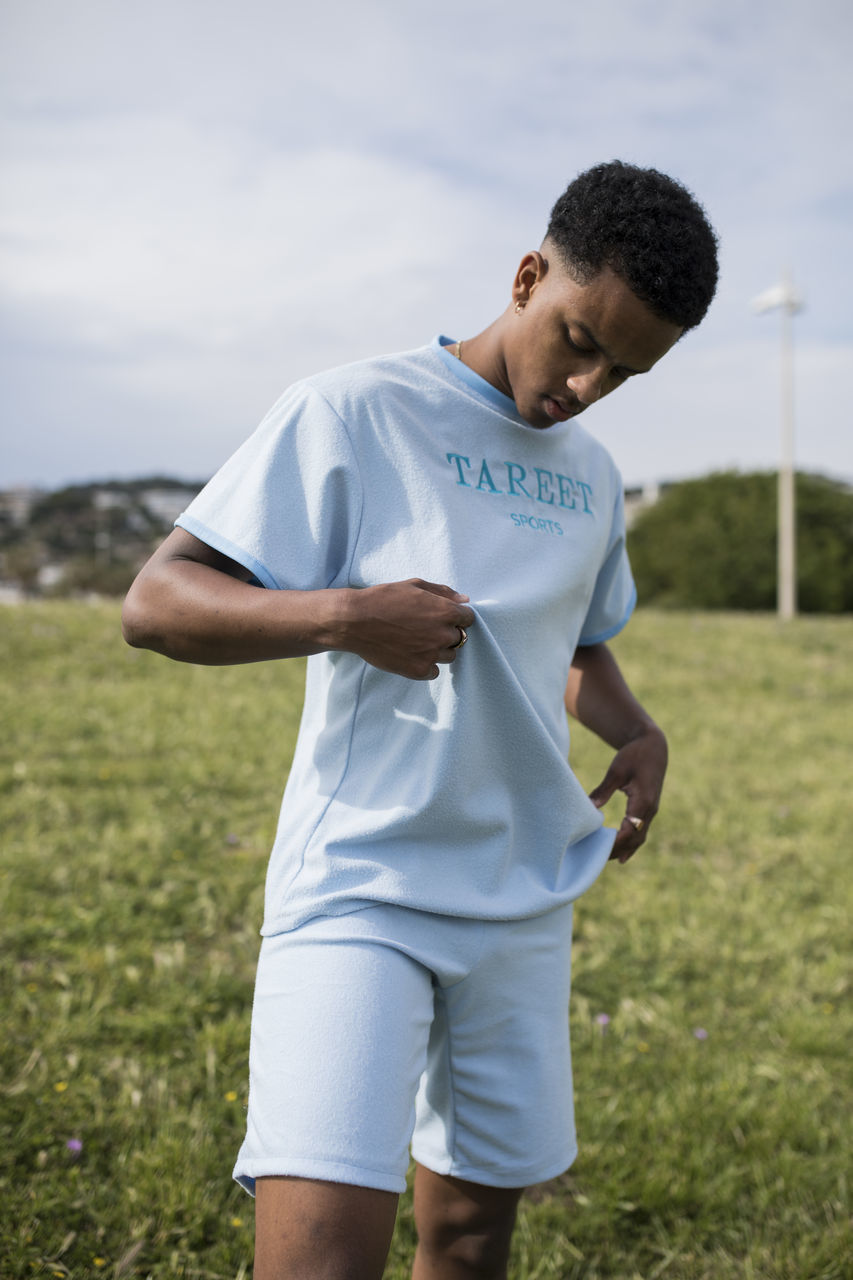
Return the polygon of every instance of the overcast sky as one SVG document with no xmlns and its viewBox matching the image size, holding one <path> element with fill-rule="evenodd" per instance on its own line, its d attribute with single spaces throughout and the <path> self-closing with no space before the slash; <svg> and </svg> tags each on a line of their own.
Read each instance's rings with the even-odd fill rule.
<svg viewBox="0 0 853 1280">
<path fill-rule="evenodd" d="M 853 9 L 848 0 L 517 0 L 459 0 L 439 5 L 388 0 L 233 0 L 5 0 L 0 10 L 2 434 L 0 488 L 163 473 L 203 480 L 234 450 L 291 380 L 361 356 L 419 346 L 438 332 L 470 337 L 504 309 L 518 259 L 541 241 L 551 203 L 577 171 L 615 157 L 666 170 L 684 181 L 705 205 L 722 239 L 722 285 L 708 318 L 646 378 L 635 380 L 583 418 L 612 452 L 628 484 L 777 465 L 779 432 L 780 313 L 752 314 L 749 301 L 790 269 L 807 305 L 796 319 L 797 465 L 853 481 L 853 432 L 847 403 L 853 365 L 853 74 Z"/>
</svg>

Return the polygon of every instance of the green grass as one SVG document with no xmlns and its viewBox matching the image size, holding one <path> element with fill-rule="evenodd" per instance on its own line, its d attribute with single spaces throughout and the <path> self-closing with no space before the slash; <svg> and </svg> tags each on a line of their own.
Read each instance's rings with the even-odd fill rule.
<svg viewBox="0 0 853 1280">
<path fill-rule="evenodd" d="M 613 865 L 578 907 L 572 1018 L 580 1157 L 569 1174 L 527 1195 L 517 1232 L 512 1271 L 514 1279 L 841 1280 L 852 1273 L 844 1126 L 850 1115 L 850 708 L 853 703 L 853 619 L 801 619 L 783 628 L 771 617 L 640 613 L 614 647 L 633 685 L 669 731 L 673 760 L 663 808 L 647 848 L 625 868 Z M 0 744 L 4 1025 L 0 1046 L 2 1117 L 0 1274 L 10 1279 L 43 1275 L 237 1278 L 251 1275 L 251 1203 L 229 1178 L 244 1119 L 249 1014 L 265 864 L 301 707 L 301 663 L 214 670 L 181 666 L 121 645 L 117 606 L 54 603 L 2 609 L 3 735 Z M 606 768 L 607 748 L 576 730 L 573 750 L 577 771 L 591 789 Z M 414 1242 L 410 1201 L 404 1199 L 387 1276 L 407 1276 Z"/>
</svg>

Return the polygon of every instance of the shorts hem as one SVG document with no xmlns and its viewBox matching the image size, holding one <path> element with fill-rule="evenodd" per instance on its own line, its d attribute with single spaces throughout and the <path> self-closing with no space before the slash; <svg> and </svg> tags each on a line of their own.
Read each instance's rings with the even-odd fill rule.
<svg viewBox="0 0 853 1280">
<path fill-rule="evenodd" d="M 575 1144 L 561 1160 L 545 1165 L 530 1166 L 517 1170 L 482 1169 L 462 1164 L 443 1153 L 434 1153 L 413 1150 L 413 1158 L 429 1170 L 440 1175 L 454 1177 L 484 1186 L 502 1189 L 515 1189 L 526 1188 L 546 1182 L 566 1172 L 574 1162 L 579 1151 Z"/>
<path fill-rule="evenodd" d="M 255 1196 L 255 1179 L 265 1177 L 292 1177 L 341 1183 L 402 1194 L 406 1188 L 405 1176 L 338 1163 L 313 1160 L 294 1160 L 283 1157 L 278 1159 L 239 1161 L 233 1171 L 233 1178 L 249 1195 Z"/>
</svg>

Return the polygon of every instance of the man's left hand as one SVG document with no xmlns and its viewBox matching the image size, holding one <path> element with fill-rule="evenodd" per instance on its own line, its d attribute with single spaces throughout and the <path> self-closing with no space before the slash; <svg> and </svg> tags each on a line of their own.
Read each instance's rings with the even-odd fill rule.
<svg viewBox="0 0 853 1280">
<path fill-rule="evenodd" d="M 649 827 L 658 811 L 668 757 L 665 735 L 655 725 L 623 746 L 614 757 L 603 780 L 590 794 L 593 803 L 601 809 L 618 790 L 627 795 L 626 813 L 621 824 L 610 856 L 624 864 L 646 840 Z"/>
</svg>

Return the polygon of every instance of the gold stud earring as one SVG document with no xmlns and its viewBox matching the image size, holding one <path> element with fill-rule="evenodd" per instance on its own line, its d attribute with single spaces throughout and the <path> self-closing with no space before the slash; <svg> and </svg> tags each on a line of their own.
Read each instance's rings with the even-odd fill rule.
<svg viewBox="0 0 853 1280">
<path fill-rule="evenodd" d="M 524 304 L 518 300 L 515 305 L 515 314 L 521 314 L 524 308 Z"/>
</svg>

